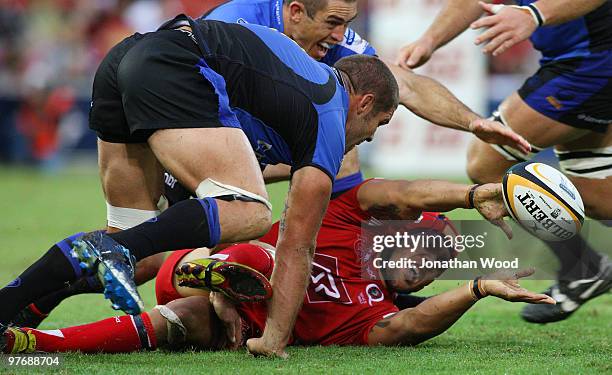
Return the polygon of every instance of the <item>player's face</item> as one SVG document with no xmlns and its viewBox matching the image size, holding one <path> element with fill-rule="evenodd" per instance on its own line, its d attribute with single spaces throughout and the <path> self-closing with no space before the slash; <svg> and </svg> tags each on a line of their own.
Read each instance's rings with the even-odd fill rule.
<svg viewBox="0 0 612 375">
<path fill-rule="evenodd" d="M 386 282 L 389 289 L 396 292 L 415 292 L 422 289 L 431 283 L 442 274 L 443 270 L 437 269 L 432 269 L 417 267 L 405 268 L 399 268 L 387 270 L 386 275 L 387 280 Z M 417 266 L 422 264 L 423 258 L 432 261 L 436 259 L 433 255 L 421 249 L 414 252 L 407 248 L 395 249 L 388 260 L 398 261 L 404 258 L 413 260 Z"/>
<path fill-rule="evenodd" d="M 312 57 L 318 60 L 322 59 L 333 45 L 340 43 L 344 39 L 344 35 L 349 23 L 357 16 L 357 2 L 347 3 L 342 0 L 329 0 L 327 6 L 318 12 L 311 18 L 305 11 L 293 28 L 292 35 L 288 35 L 294 40 Z"/>
<path fill-rule="evenodd" d="M 369 142 L 373 139 L 374 134 L 379 127 L 388 124 L 395 110 L 395 109 L 386 112 L 382 112 L 375 114 L 370 113 L 365 115 L 357 115 L 349 116 L 350 119 L 347 124 L 347 131 L 345 152 L 348 152 L 358 145 L 366 141 Z"/>
</svg>

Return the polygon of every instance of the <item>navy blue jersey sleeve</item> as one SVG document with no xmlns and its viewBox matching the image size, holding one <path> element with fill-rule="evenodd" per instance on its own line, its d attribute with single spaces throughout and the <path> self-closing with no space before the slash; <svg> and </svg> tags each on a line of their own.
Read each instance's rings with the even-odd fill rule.
<svg viewBox="0 0 612 375">
<path fill-rule="evenodd" d="M 332 47 L 321 61 L 329 66 L 333 66 L 341 58 L 357 54 L 376 55 L 376 51 L 369 43 L 353 30 L 349 28 L 347 28 L 342 42 Z"/>
</svg>

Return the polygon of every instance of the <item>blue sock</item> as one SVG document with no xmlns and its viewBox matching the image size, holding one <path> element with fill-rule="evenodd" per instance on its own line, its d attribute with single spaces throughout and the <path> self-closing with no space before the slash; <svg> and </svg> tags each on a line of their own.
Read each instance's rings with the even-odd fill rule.
<svg viewBox="0 0 612 375">
<path fill-rule="evenodd" d="M 51 247 L 46 253 L 19 276 L 0 291 L 0 323 L 7 324 L 24 308 L 31 303 L 49 294 L 65 288 L 83 275 L 77 261 L 70 256 L 70 250 L 72 241 L 83 233 L 78 233 L 59 242 Z"/>
<path fill-rule="evenodd" d="M 130 229 L 115 233 L 109 234 L 110 237 L 130 250 L 137 260 L 162 252 L 201 247 L 214 247 L 220 240 L 220 228 L 217 202 L 212 198 L 192 199 L 179 202 L 169 208 L 157 217 Z"/>
</svg>

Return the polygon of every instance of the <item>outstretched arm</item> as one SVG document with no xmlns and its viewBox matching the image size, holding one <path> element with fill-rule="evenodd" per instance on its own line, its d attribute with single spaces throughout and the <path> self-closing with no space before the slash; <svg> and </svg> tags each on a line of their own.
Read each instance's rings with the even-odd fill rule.
<svg viewBox="0 0 612 375">
<path fill-rule="evenodd" d="M 400 103 L 417 115 L 433 123 L 441 126 L 470 132 L 485 142 L 510 146 L 526 152 L 530 152 L 530 144 L 522 137 L 501 123 L 484 119 L 472 111 L 441 84 L 434 79 L 413 73 L 412 71 L 389 64 L 387 64 L 397 81 L 400 91 Z"/>
<path fill-rule="evenodd" d="M 481 15 L 483 11 L 475 0 L 448 0 L 425 33 L 416 41 L 407 45 L 402 47 L 396 59 L 395 63 L 404 68 L 415 68 L 420 66 L 427 62 L 435 50 L 444 45 L 466 30 L 471 23 L 477 19 Z"/>
<path fill-rule="evenodd" d="M 467 185 L 438 180 L 397 180 L 375 179 L 369 181 L 361 186 L 357 194 L 357 198 L 361 209 L 370 213 L 381 220 L 416 220 L 423 211 L 448 211 L 458 208 L 469 208 L 469 193 L 474 185 Z M 512 231 L 508 224 L 502 218 L 508 215 L 503 202 L 502 187 L 499 183 L 482 185 L 474 188 L 473 196 L 474 206 L 485 219 L 498 226 L 511 238 Z"/>
<path fill-rule="evenodd" d="M 414 308 L 403 310 L 391 317 L 380 321 L 375 325 L 369 335 L 368 340 L 369 345 L 415 345 L 440 334 L 451 326 L 471 307 L 476 303 L 477 299 L 472 291 L 472 282 L 455 289 L 429 298 Z M 478 285 L 483 296 L 491 295 L 512 302 L 522 302 L 542 304 L 555 304 L 554 299 L 544 294 L 533 293 L 521 287 L 518 283 L 518 279 L 533 274 L 533 269 L 519 271 L 512 275 L 492 275 L 481 280 Z"/>
<path fill-rule="evenodd" d="M 303 167 L 293 174 L 289 193 L 281 221 L 280 229 L 275 258 L 275 265 L 271 280 L 273 287 L 273 296 L 268 311 L 268 317 L 262 338 L 252 339 L 247 342 L 247 347 L 252 354 L 258 355 L 286 357 L 285 347 L 289 339 L 308 284 L 315 247 L 315 240 L 325 211 L 329 201 L 332 185 L 330 178 L 322 171 L 314 167 Z"/>
</svg>

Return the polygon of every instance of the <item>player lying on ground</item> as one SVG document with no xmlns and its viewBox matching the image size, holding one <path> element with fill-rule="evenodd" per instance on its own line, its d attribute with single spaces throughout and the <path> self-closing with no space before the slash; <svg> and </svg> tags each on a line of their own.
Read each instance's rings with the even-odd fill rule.
<svg viewBox="0 0 612 375">
<path fill-rule="evenodd" d="M 516 6 L 493 5 L 475 0 L 448 0 L 428 30 L 416 41 L 403 48 L 396 61 L 403 66 L 417 67 L 427 62 L 435 50 L 447 43 L 469 27 L 476 29 L 487 28 L 476 40 L 477 44 L 485 43 L 484 52 L 498 54 L 520 41 L 530 37 L 535 48 L 542 53 L 541 67 L 519 90 L 505 99 L 493 116 L 530 142 L 534 151 L 527 154 L 512 147 L 490 145 L 477 140 L 472 141 L 468 154 L 468 175 L 476 182 L 498 182 L 508 168 L 517 163 L 530 159 L 537 151 L 553 146 L 561 169 L 578 189 L 583 199 L 587 216 L 600 220 L 605 225 L 612 226 L 612 105 L 612 0 L 518 0 Z M 524 319 L 531 322 L 546 323 L 566 319 L 588 300 L 607 293 L 612 287 L 612 260 L 594 250 L 581 235 L 567 241 L 547 243 L 561 263 L 557 283 L 545 292 L 559 301 L 557 305 L 526 306 L 522 313 Z"/>
<path fill-rule="evenodd" d="M 397 313 L 392 297 L 394 291 L 415 291 L 432 281 L 436 274 L 397 269 L 383 276 L 390 281 L 364 280 L 356 245 L 359 241 L 362 221 L 374 218 L 389 219 L 415 219 L 425 210 L 448 210 L 471 205 L 465 199 L 472 187 L 440 181 L 397 181 L 378 179 L 362 180 L 353 174 L 354 178 L 344 188 L 334 193 L 317 238 L 317 246 L 311 280 L 294 332 L 294 343 L 325 344 L 415 344 L 443 331 L 461 316 L 475 301 L 466 286 L 428 299 L 416 308 L 405 310 L 389 319 L 387 315 Z M 158 302 L 174 312 L 170 314 L 165 307 L 137 317 L 118 317 L 89 325 L 68 329 L 55 334 L 34 330 L 20 330 L 12 328 L 5 338 L 16 337 L 6 341 L 22 344 L 9 344 L 8 351 L 28 350 L 28 338 L 37 337 L 37 350 L 123 351 L 149 347 L 154 344 L 187 342 L 203 347 L 223 347 L 226 343 L 223 325 L 209 307 L 207 298 L 202 290 L 178 287 L 172 271 L 181 263 L 190 262 L 205 265 L 210 263 L 195 260 L 208 253 L 202 250 L 174 252 L 159 273 L 156 287 Z M 269 276 L 273 259 L 254 245 L 240 245 L 223 250 L 215 256 L 217 260 L 241 262 Z M 500 184 L 488 184 L 474 190 L 474 206 L 487 219 L 496 221 L 505 215 Z M 511 277 L 506 281 L 486 281 L 483 292 L 513 300 L 550 303 L 547 297 L 530 293 L 517 287 Z M 264 327 L 266 311 L 264 304 L 241 304 L 239 310 L 248 328 L 246 338 L 256 334 Z M 434 259 L 449 258 L 451 254 L 446 248 L 431 252 L 393 252 L 395 257 L 409 256 L 430 257 Z M 230 307 L 221 305 L 216 306 L 225 326 L 236 327 L 237 323 Z M 434 216 L 430 226 L 439 233 L 451 229 L 446 220 Z M 262 240 L 270 244 L 277 243 L 279 226 L 278 222 Z M 355 158 L 354 164 L 345 163 L 347 173 L 359 168 Z M 81 339 L 84 331 L 90 331 L 92 339 Z M 234 343 L 241 342 L 234 335 L 243 331 L 233 328 Z M 194 273 L 192 268 L 182 274 L 183 279 Z M 116 343 L 111 337 L 122 338 Z"/>
<path fill-rule="evenodd" d="M 263 330 L 267 313 L 266 302 L 244 302 L 234 305 L 220 293 L 208 293 L 202 290 L 182 287 L 177 284 L 203 285 L 202 279 L 208 277 L 215 290 L 222 290 L 234 297 L 239 290 L 251 292 L 251 296 L 266 297 L 271 289 L 266 277 L 270 276 L 274 263 L 271 250 L 254 244 L 232 245 L 209 258 L 207 249 L 177 251 L 167 259 L 156 280 L 157 305 L 153 310 L 136 316 L 124 315 L 84 325 L 54 330 L 45 330 L 11 327 L 4 333 L 5 353 L 58 352 L 70 351 L 115 353 L 162 348 L 177 350 L 188 348 L 201 349 L 232 349 L 243 345 L 248 338 L 259 336 Z M 532 271 L 520 271 L 513 275 L 493 275 L 430 298 L 413 308 L 400 311 L 393 305 L 392 293 L 416 291 L 431 282 L 442 270 L 423 270 L 422 279 L 411 277 L 401 279 L 410 273 L 396 270 L 385 275 L 389 280 L 363 280 L 358 261 L 354 261 L 354 254 L 346 255 L 345 249 L 321 251 L 317 250 L 310 284 L 289 344 L 299 345 L 415 345 L 445 331 L 481 298 L 490 295 L 514 302 L 555 303 L 549 296 L 529 292 L 518 285 L 518 278 L 528 276 Z M 425 250 L 393 249 L 389 259 L 408 258 L 420 263 L 422 258 L 440 261 L 450 259 L 451 255 L 448 248 L 430 249 Z M 429 224 L 421 223 L 419 230 L 432 234 L 444 229 L 443 219 L 432 216 Z M 230 280 L 239 274 L 240 280 Z"/>
</svg>

